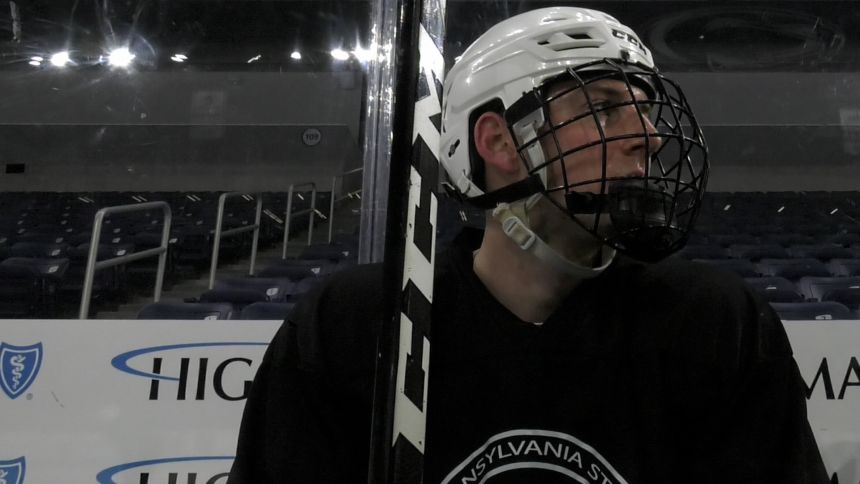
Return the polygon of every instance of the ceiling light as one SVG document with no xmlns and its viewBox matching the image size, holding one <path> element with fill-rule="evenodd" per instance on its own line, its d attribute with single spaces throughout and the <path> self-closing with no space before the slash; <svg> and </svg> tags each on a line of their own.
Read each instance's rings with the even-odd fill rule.
<svg viewBox="0 0 860 484">
<path fill-rule="evenodd" d="M 108 57 L 108 62 L 111 66 L 122 67 L 128 67 L 136 56 L 130 52 L 128 48 L 119 48 L 112 50 Z"/>
<path fill-rule="evenodd" d="M 352 51 L 352 55 L 358 60 L 362 62 L 370 62 L 373 58 L 373 53 L 371 49 L 366 49 L 359 46 L 359 47 Z"/>
<path fill-rule="evenodd" d="M 349 53 L 339 48 L 335 49 L 333 49 L 330 53 L 333 58 L 337 60 L 343 61 L 348 59 L 349 57 Z"/>
<path fill-rule="evenodd" d="M 62 67 L 69 63 L 70 63 L 70 57 L 68 51 L 61 51 L 63 52 L 58 52 L 52 55 L 50 60 L 51 64 L 57 67 Z"/>
<path fill-rule="evenodd" d="M 301 60 L 302 58 L 302 57 L 301 53 L 297 51 L 293 51 L 290 55 L 291 58 L 295 60 Z"/>
</svg>

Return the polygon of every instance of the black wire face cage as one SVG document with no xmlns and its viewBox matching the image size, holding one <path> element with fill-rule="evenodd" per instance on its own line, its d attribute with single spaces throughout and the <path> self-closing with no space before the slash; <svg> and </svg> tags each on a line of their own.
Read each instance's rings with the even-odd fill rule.
<svg viewBox="0 0 860 484">
<path fill-rule="evenodd" d="M 692 111 L 680 87 L 653 69 L 609 59 L 605 59 L 573 68 L 520 99 L 505 112 L 506 119 L 518 145 L 518 151 L 533 178 L 546 168 L 544 191 L 548 199 L 583 228 L 606 244 L 634 258 L 646 261 L 660 260 L 683 247 L 694 225 L 705 190 L 709 165 L 705 140 Z M 572 102 L 583 109 L 564 109 L 574 115 L 561 121 L 551 116 L 551 110 L 561 102 Z M 582 129 L 567 128 L 580 134 L 566 135 L 563 128 L 577 123 Z M 536 125 L 536 119 L 544 122 L 533 129 L 522 129 L 530 122 Z M 583 171 L 595 172 L 583 180 Z M 611 159 L 616 156 L 625 158 L 623 162 Z M 614 89 L 616 96 L 604 94 Z"/>
</svg>

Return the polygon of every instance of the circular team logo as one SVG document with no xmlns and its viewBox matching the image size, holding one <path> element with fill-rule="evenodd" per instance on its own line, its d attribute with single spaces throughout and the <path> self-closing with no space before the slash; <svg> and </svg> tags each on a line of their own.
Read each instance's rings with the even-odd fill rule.
<svg viewBox="0 0 860 484">
<path fill-rule="evenodd" d="M 564 433 L 529 429 L 501 433 L 491 438 L 456 468 L 443 480 L 441 484 L 461 484 L 465 483 L 486 484 L 567 484 L 577 483 L 588 484 L 626 484 L 626 482 L 596 450 L 575 438 Z"/>
</svg>

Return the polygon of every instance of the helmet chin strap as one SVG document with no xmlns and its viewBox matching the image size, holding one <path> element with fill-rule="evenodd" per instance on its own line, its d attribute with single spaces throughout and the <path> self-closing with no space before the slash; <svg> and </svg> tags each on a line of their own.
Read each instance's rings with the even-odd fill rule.
<svg viewBox="0 0 860 484">
<path fill-rule="evenodd" d="M 493 218 L 501 223 L 504 233 L 523 250 L 532 254 L 550 267 L 568 275 L 583 279 L 588 279 L 598 276 L 610 265 L 616 254 L 615 250 L 605 245 L 601 248 L 601 261 L 597 267 L 590 267 L 584 266 L 567 258 L 551 247 L 529 228 L 528 212 L 537 202 L 543 194 L 534 194 L 527 198 L 508 203 L 499 203 L 492 213 Z"/>
</svg>

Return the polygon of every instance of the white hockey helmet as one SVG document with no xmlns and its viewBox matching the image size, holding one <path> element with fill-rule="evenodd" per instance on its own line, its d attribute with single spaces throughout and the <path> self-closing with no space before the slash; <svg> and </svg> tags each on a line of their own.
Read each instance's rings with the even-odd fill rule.
<svg viewBox="0 0 860 484">
<path fill-rule="evenodd" d="M 493 209 L 497 204 L 521 200 L 536 193 L 564 190 L 566 203 L 558 208 L 567 211 L 576 222 L 607 245 L 640 259 L 657 260 L 682 247 L 696 217 L 704 190 L 708 170 L 707 151 L 703 136 L 679 86 L 656 71 L 651 53 L 632 30 L 607 13 L 575 7 L 549 7 L 516 15 L 492 27 L 469 46 L 446 75 L 443 94 L 441 160 L 456 195 L 480 207 Z M 576 90 L 607 77 L 625 81 L 632 95 L 632 85 L 642 89 L 650 100 L 632 103 L 640 113 L 649 112 L 657 132 L 650 136 L 660 138 L 660 150 L 650 157 L 645 176 L 624 180 L 603 178 L 559 187 L 547 187 L 547 167 L 554 162 L 562 163 L 565 156 L 594 145 L 586 145 L 550 158 L 543 151 L 541 138 L 554 137 L 557 126 L 548 125 L 548 84 L 561 79 L 572 81 Z M 489 109 L 503 113 L 530 176 L 525 180 L 486 194 L 483 182 L 483 162 L 474 150 L 471 131 L 478 116 Z M 643 132 L 610 138 L 600 130 L 606 166 L 606 144 L 648 132 L 643 123 Z M 598 222 L 602 214 L 610 215 L 615 229 L 610 233 L 599 229 Z M 589 99 L 590 112 L 576 118 L 593 117 L 597 124 L 598 112 L 612 107 L 594 107 Z M 599 188 L 598 193 L 583 193 L 572 188 L 583 185 Z M 585 222 L 578 214 L 596 215 Z"/>
</svg>

